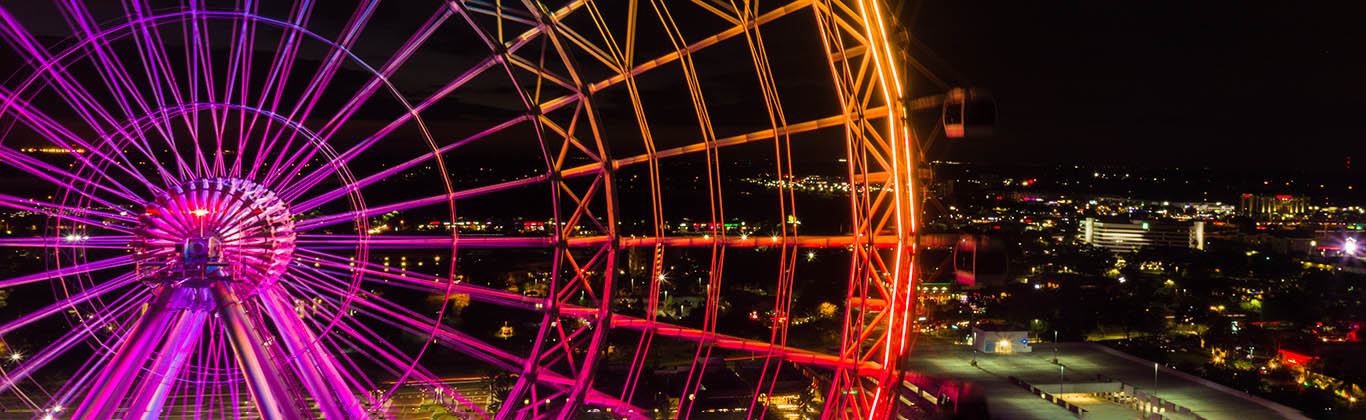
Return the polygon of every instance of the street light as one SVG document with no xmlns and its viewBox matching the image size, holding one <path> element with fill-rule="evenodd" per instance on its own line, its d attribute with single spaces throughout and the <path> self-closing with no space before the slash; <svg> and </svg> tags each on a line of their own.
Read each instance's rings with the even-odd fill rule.
<svg viewBox="0 0 1366 420">
<path fill-rule="evenodd" d="M 1153 394 L 1155 397 L 1157 393 L 1158 373 L 1159 366 L 1157 362 L 1154 362 L 1153 367 L 1154 365 Z"/>
<path fill-rule="evenodd" d="M 1064 385 L 1065 381 L 1064 376 L 1065 366 L 1059 363 L 1060 373 L 1059 396 L 1064 393 Z"/>
<path fill-rule="evenodd" d="M 1054 332 L 1055 339 L 1054 342 L 1054 356 L 1053 361 L 1055 364 L 1058 363 L 1060 353 L 1060 349 L 1058 345 L 1058 332 L 1056 329 Z"/>
</svg>

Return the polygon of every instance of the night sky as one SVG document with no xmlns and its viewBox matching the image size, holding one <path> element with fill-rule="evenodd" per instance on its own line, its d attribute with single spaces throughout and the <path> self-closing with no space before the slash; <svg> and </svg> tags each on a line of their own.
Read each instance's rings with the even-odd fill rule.
<svg viewBox="0 0 1366 420">
<path fill-rule="evenodd" d="M 951 84 L 990 88 L 998 101 L 1000 126 L 995 137 L 948 145 L 940 157 L 994 163 L 1089 163 L 1200 166 L 1249 169 L 1342 170 L 1347 154 L 1366 165 L 1366 146 L 1361 129 L 1366 103 L 1364 6 L 1347 7 L 1348 1 L 1307 6 L 1303 3 L 1183 2 L 1003 2 L 968 0 L 925 2 L 917 11 L 913 4 L 903 13 L 914 34 L 944 60 L 936 71 Z"/>
</svg>

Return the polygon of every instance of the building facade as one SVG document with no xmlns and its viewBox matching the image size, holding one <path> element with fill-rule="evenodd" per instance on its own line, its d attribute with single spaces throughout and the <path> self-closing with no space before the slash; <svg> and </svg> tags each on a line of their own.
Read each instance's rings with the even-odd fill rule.
<svg viewBox="0 0 1366 420">
<path fill-rule="evenodd" d="M 1288 195 L 1268 195 L 1242 194 L 1238 209 L 1238 214 L 1260 220 L 1277 220 L 1295 217 L 1307 213 L 1309 207 L 1307 198 Z"/>
<path fill-rule="evenodd" d="M 1140 220 L 1110 220 L 1104 221 L 1094 218 L 1082 219 L 1081 233 L 1083 242 L 1104 248 L 1115 253 L 1129 253 L 1144 247 L 1171 247 L 1204 249 L 1204 221 L 1178 222 Z"/>
</svg>

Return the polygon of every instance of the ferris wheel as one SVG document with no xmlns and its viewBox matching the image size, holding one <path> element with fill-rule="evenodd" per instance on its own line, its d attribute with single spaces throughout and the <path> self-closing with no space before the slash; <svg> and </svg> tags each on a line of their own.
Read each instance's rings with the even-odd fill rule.
<svg viewBox="0 0 1366 420">
<path fill-rule="evenodd" d="M 760 418 L 779 409 L 774 386 L 799 375 L 810 418 L 895 418 L 903 375 L 898 362 L 911 351 L 921 150 L 909 113 L 944 106 L 944 95 L 912 99 L 894 12 L 880 0 L 678 1 L 505 0 L 316 2 L 212 1 L 87 3 L 73 0 L 37 5 L 7 1 L 0 10 L 0 36 L 15 67 L 0 89 L 0 155 L 15 191 L 0 196 L 6 215 L 7 314 L 0 317 L 0 403 L 7 414 L 40 419 L 179 418 L 473 418 L 688 417 L 703 412 L 720 365 L 750 363 L 739 417 Z M 826 197 L 803 213 L 812 195 Z"/>
</svg>

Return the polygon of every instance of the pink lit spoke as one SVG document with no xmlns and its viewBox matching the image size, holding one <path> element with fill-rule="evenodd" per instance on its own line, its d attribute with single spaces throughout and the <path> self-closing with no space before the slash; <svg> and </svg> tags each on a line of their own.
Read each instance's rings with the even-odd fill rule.
<svg viewBox="0 0 1366 420">
<path fill-rule="evenodd" d="M 25 362 L 16 368 L 6 370 L 4 378 L 0 383 L 0 394 L 8 390 L 70 349 L 83 342 L 100 328 L 129 313 L 151 297 L 142 290 L 135 290 L 113 301 L 108 305 L 106 310 L 98 312 L 91 318 L 83 320 L 80 324 L 56 340 L 46 348 L 29 356 Z M 82 381 L 69 381 L 64 386 L 70 388 L 79 387 Z"/>
<path fill-rule="evenodd" d="M 160 47 L 160 42 L 154 38 L 153 26 L 149 23 L 140 2 L 135 1 L 130 4 L 125 4 L 125 9 L 137 22 L 136 29 L 132 33 L 139 46 L 138 55 L 151 90 L 153 103 L 158 107 L 179 103 L 178 94 L 172 86 L 168 96 L 162 80 L 173 83 L 172 76 L 163 63 L 164 53 Z M 184 159 L 171 134 L 167 132 L 163 136 L 175 162 L 179 180 L 191 179 L 197 171 L 198 167 L 191 167 Z M 169 131 L 173 125 L 170 116 L 163 114 L 161 126 Z M 177 96 L 173 102 L 171 95 Z"/>
<path fill-rule="evenodd" d="M 30 63 L 38 71 L 13 93 L 3 90 L 4 107 L 0 109 L 17 111 L 24 121 L 59 147 L 75 149 L 68 141 L 86 149 L 117 166 L 147 184 L 148 188 L 156 188 L 132 168 L 122 166 L 119 160 L 103 155 L 99 149 L 85 142 L 71 132 L 35 110 L 28 109 L 29 105 L 17 98 L 17 92 L 23 92 L 40 77 L 47 78 L 59 86 L 58 91 L 82 120 L 103 138 L 110 138 L 110 133 L 104 132 L 99 122 L 114 123 L 115 119 L 103 111 L 102 107 L 79 84 L 69 79 L 64 70 L 50 54 L 40 46 L 36 39 L 5 10 L 0 9 L 0 36 L 9 39 L 14 46 L 31 59 Z M 121 151 L 114 149 L 113 154 L 121 156 Z M 132 161 L 123 159 L 130 167 Z M 89 165 L 88 161 L 79 159 Z"/>
<path fill-rule="evenodd" d="M 436 375 L 420 365 L 387 342 L 380 339 L 370 330 L 358 322 L 351 321 L 357 327 L 343 326 L 343 330 L 353 337 L 362 340 L 369 341 L 373 338 L 381 343 L 384 349 L 378 349 L 373 346 L 353 347 L 359 350 L 364 349 L 379 350 L 379 356 L 397 368 L 405 369 L 412 365 L 420 380 L 434 385 L 447 394 L 452 396 L 465 407 L 483 417 L 487 419 L 487 414 L 477 405 L 473 403 L 461 394 L 436 380 Z M 300 291 L 316 297 L 321 294 L 315 289 L 308 286 L 306 282 L 299 282 Z M 338 306 L 332 306 L 331 310 L 340 310 Z M 326 303 L 333 305 L 333 301 L 329 299 Z M 422 332 L 409 330 L 418 334 Z M 364 337 L 360 332 L 365 331 Z"/>
<path fill-rule="evenodd" d="M 78 226 L 83 224 L 93 228 L 100 228 L 113 230 L 125 233 L 132 233 L 132 228 L 114 224 L 106 221 L 102 221 L 74 215 L 67 213 L 88 214 L 92 212 L 88 210 L 72 210 L 66 207 L 53 205 L 49 203 L 34 203 L 13 197 L 0 195 L 0 207 L 6 207 L 23 211 L 29 211 L 46 215 L 55 218 L 72 222 Z M 94 212 L 98 216 L 107 217 L 98 212 Z"/>
<path fill-rule="evenodd" d="M 392 85 L 388 80 L 431 36 L 451 15 L 451 10 L 443 6 L 433 14 L 421 28 L 409 38 L 366 84 L 343 105 L 340 111 L 329 120 L 320 131 L 325 142 L 371 98 L 382 86 L 393 89 Z M 308 147 L 301 149 L 282 163 L 277 160 L 277 166 L 264 176 L 266 183 L 272 186 L 284 169 L 286 173 L 300 155 L 304 155 L 299 164 L 305 163 L 312 159 L 318 148 Z M 399 96 L 394 99 L 402 103 L 405 108 L 412 108 L 403 97 Z M 345 164 L 352 156 L 342 154 L 341 164 Z M 294 177 L 288 176 L 282 181 L 286 184 Z M 287 192 L 284 196 L 292 199 L 293 195 Z M 404 117 L 415 114 L 415 112 L 409 112 Z M 309 153 L 303 154 L 303 150 Z"/>
<path fill-rule="evenodd" d="M 134 236 L 130 235 L 116 235 L 114 236 L 86 236 L 11 238 L 0 238 L 0 247 L 28 247 L 45 248 L 49 247 L 68 248 L 91 248 L 126 249 Z"/>
<path fill-rule="evenodd" d="M 85 149 L 89 154 L 141 180 L 151 189 L 156 190 L 155 186 L 141 177 L 140 173 L 131 167 L 131 162 L 126 159 L 117 159 L 104 153 L 100 148 L 86 142 L 79 136 L 50 117 L 33 108 L 26 101 L 22 101 L 10 92 L 0 88 L 0 101 L 5 104 L 3 110 L 7 111 L 56 147 L 69 150 Z M 95 163 L 83 153 L 70 154 L 79 162 L 131 196 L 137 196 L 131 190 L 114 181 L 113 177 L 103 171 L 102 166 Z M 122 153 L 115 149 L 114 154 Z"/>
<path fill-rule="evenodd" d="M 407 210 L 427 206 L 447 203 L 452 200 L 464 199 L 481 195 L 540 183 L 550 179 L 545 174 L 533 177 L 526 178 L 480 187 L 455 192 L 449 195 L 440 195 L 405 201 L 355 210 L 344 213 L 314 217 L 296 222 L 296 230 L 301 232 L 323 226 L 351 221 L 357 218 L 363 218 L 395 211 Z"/>
<path fill-rule="evenodd" d="M 340 157 L 343 163 L 357 156 L 368 147 L 386 136 L 394 130 L 402 126 L 434 104 L 457 90 L 473 79 L 498 63 L 497 57 L 489 57 L 452 80 L 436 92 L 415 106 L 410 106 L 411 110 L 390 123 L 378 132 L 345 152 Z M 283 196 L 292 201 L 327 177 L 339 165 L 325 165 L 307 176 L 300 182 L 291 182 L 292 176 L 287 177 L 278 184 L 290 183 L 299 187 L 283 192 Z M 509 41 L 506 54 L 512 54 L 527 44 L 532 38 L 540 33 L 542 27 L 538 26 L 528 30 L 517 37 Z M 556 12 L 554 16 L 561 16 L 581 6 L 583 2 L 572 2 Z M 322 130 L 325 139 L 330 137 L 340 125 L 330 121 L 328 125 L 332 131 Z M 401 66 L 401 61 L 390 60 L 386 68 L 396 63 Z M 367 86 L 367 89 L 373 90 L 379 86 Z M 459 3 L 453 3 L 452 7 L 456 7 Z"/>
<path fill-rule="evenodd" d="M 521 358 L 459 332 L 451 330 L 446 325 L 434 325 L 432 320 L 409 309 L 366 291 L 360 290 L 353 292 L 363 299 L 353 299 L 354 310 L 367 312 L 377 320 L 401 328 L 412 328 L 414 333 L 423 335 L 435 329 L 438 339 L 445 343 L 469 350 L 471 355 L 487 362 L 510 368 L 521 364 Z M 341 295 L 347 293 L 328 282 L 312 281 L 308 283 L 324 292 Z M 325 270 L 311 270 L 315 273 L 330 276 Z"/>
<path fill-rule="evenodd" d="M 473 300 L 505 306 L 529 310 L 537 310 L 536 305 L 542 303 L 543 299 L 524 296 L 520 294 L 462 282 L 451 284 L 446 280 L 432 275 L 361 261 L 306 249 L 299 249 L 300 255 L 297 264 L 299 268 L 310 270 L 318 270 L 326 266 L 329 273 L 350 270 L 356 270 L 366 275 L 361 277 L 362 281 L 378 283 L 390 283 L 398 286 L 431 293 L 445 293 L 448 288 L 454 293 L 468 293 Z M 321 267 L 311 267 L 314 263 Z"/>
<path fill-rule="evenodd" d="M 118 109 L 130 119 L 139 112 L 150 112 L 149 106 L 138 90 L 129 88 L 133 83 L 119 57 L 104 47 L 108 42 L 105 37 L 109 33 L 95 34 L 95 28 L 99 25 L 86 9 L 84 2 L 70 0 L 59 4 L 71 17 L 74 27 L 85 41 L 81 47 L 96 58 L 98 74 L 108 91 L 111 92 Z M 125 139 L 146 158 L 157 169 L 162 181 L 162 186 L 172 185 L 175 179 L 157 159 L 152 156 L 150 143 L 142 132 L 131 133 L 120 131 L 117 136 Z M 170 128 L 154 125 L 158 132 L 163 136 L 167 136 Z M 148 184 L 154 192 L 159 192 L 148 179 L 140 178 L 143 182 Z M 118 143 L 111 146 L 115 153 L 120 153 Z M 111 117 L 105 117 L 112 125 L 114 121 Z M 134 111 L 134 105 L 141 111 Z"/>
<path fill-rule="evenodd" d="M 139 279 L 140 273 L 134 272 L 129 272 L 110 280 L 105 281 L 85 290 L 40 309 L 35 310 L 0 326 L 0 336 L 6 335 L 19 328 L 71 308 L 75 305 L 80 304 L 128 285 L 136 283 Z"/>
<path fill-rule="evenodd" d="M 285 85 L 289 78 L 297 58 L 297 54 L 303 40 L 303 28 L 307 25 L 308 19 L 312 12 L 315 2 L 307 0 L 300 3 L 296 3 L 291 10 L 290 24 L 286 36 L 281 38 L 274 50 L 274 56 L 266 78 L 266 84 L 257 101 L 256 108 L 266 108 L 266 103 L 269 98 L 269 113 L 276 116 L 281 102 L 284 97 Z M 259 114 L 254 114 L 242 137 L 251 139 Z M 258 149 L 257 157 L 269 155 L 271 147 L 276 143 L 273 139 L 269 142 L 262 142 L 263 149 Z M 274 120 L 267 119 L 261 135 L 263 139 L 269 137 Z M 290 145 L 286 144 L 282 151 L 287 151 Z"/>
<path fill-rule="evenodd" d="M 128 209 L 96 195 L 87 190 L 93 188 L 111 194 L 118 198 L 128 202 L 137 203 L 143 201 L 125 188 L 121 190 L 112 188 L 100 182 L 85 177 L 81 177 L 9 148 L 0 146 L 0 160 L 13 167 L 60 187 L 66 187 L 95 202 L 114 209 L 127 212 Z M 62 181 L 67 178 L 70 182 Z"/>
<path fill-rule="evenodd" d="M 255 36 L 255 20 L 243 18 L 233 23 L 231 44 L 223 86 L 222 101 L 230 103 L 248 103 L 245 96 L 248 89 L 250 61 L 252 56 L 250 49 L 254 46 Z M 243 173 L 244 158 L 246 154 L 248 137 L 239 134 L 236 149 L 236 157 L 227 175 L 231 177 L 241 177 Z M 217 121 L 219 132 L 227 131 L 231 121 L 232 112 L 223 112 L 221 120 Z M 259 1 L 250 1 L 245 4 L 246 12 L 254 15 L 259 7 Z M 238 112 L 238 132 L 246 133 L 245 115 Z M 240 91 L 240 95 L 233 95 Z"/>
<path fill-rule="evenodd" d="M 287 119 L 291 121 L 306 121 L 339 69 L 347 58 L 352 58 L 349 51 L 374 12 L 379 0 L 365 0 L 359 4 L 343 29 L 341 37 L 337 42 L 329 42 L 330 46 L 328 57 L 316 72 L 292 109 Z M 262 165 L 259 154 L 248 173 L 249 177 L 255 178 Z M 277 142 L 285 130 L 281 130 L 273 136 L 269 133 L 264 133 L 261 138 L 269 138 L 269 145 Z M 241 154 L 234 175 L 240 174 Z"/>
<path fill-rule="evenodd" d="M 366 298 L 353 300 L 356 311 L 397 328 L 411 329 L 414 334 L 423 335 L 432 329 L 432 320 L 370 293 L 362 290 L 358 292 Z M 524 363 L 523 359 L 498 349 L 493 346 L 441 325 L 437 330 L 437 339 L 443 344 L 466 350 L 468 354 L 485 361 L 515 371 Z M 346 276 L 342 269 L 326 270 L 304 266 L 298 273 L 303 274 L 300 279 L 316 291 L 332 294 L 340 294 L 347 293 L 333 285 L 342 281 L 334 276 Z M 645 412 L 619 400 L 593 390 L 588 400 L 590 404 L 615 408 L 619 407 L 633 410 L 637 413 Z M 572 384 L 574 380 L 549 370 L 544 370 L 539 373 L 537 381 L 564 386 Z M 328 276 L 333 280 L 322 280 Z M 306 275 L 307 271 L 316 275 Z M 337 298 L 329 298 L 329 302 Z"/>
<path fill-rule="evenodd" d="M 518 123 L 528 120 L 528 116 L 520 116 L 503 123 L 442 147 L 435 152 L 425 154 L 352 183 L 347 183 L 341 187 L 291 206 L 297 214 L 306 212 L 379 181 L 387 179 L 442 154 L 449 152 L 464 145 L 501 131 Z"/>
<path fill-rule="evenodd" d="M 16 277 L 0 281 L 0 289 L 9 288 L 14 286 L 79 274 L 98 271 L 132 264 L 134 261 L 131 255 L 116 257 L 59 268 L 43 272 Z"/>
<path fill-rule="evenodd" d="M 35 211 L 60 217 L 68 215 L 78 215 L 84 217 L 95 217 L 128 223 L 136 223 L 136 217 L 125 214 L 117 214 L 84 208 L 66 206 L 13 196 L 5 194 L 0 194 L 0 205 L 22 210 Z M 83 223 L 88 223 L 94 225 L 104 225 L 108 222 L 88 221 Z"/>
</svg>

